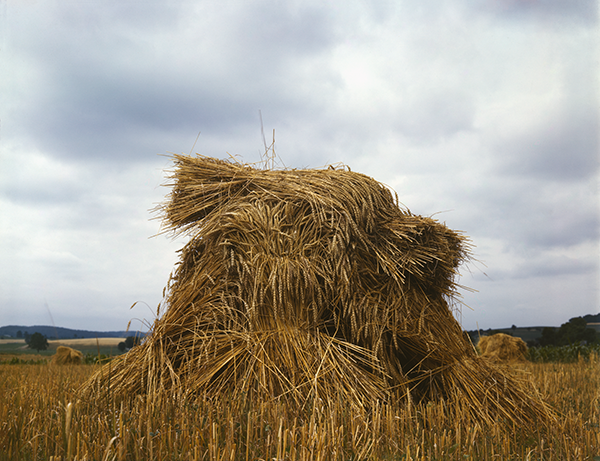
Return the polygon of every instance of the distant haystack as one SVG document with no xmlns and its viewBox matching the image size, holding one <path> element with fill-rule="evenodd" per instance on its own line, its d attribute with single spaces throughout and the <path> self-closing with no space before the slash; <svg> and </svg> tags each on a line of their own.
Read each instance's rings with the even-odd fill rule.
<svg viewBox="0 0 600 461">
<path fill-rule="evenodd" d="M 80 351 L 64 346 L 58 346 L 56 353 L 53 357 L 51 363 L 57 365 L 73 364 L 76 365 L 81 364 L 83 360 L 83 355 Z"/>
<path fill-rule="evenodd" d="M 527 353 L 528 349 L 526 343 L 520 338 L 501 333 L 490 336 L 484 336 L 479 340 L 478 347 L 480 349 L 482 356 L 486 357 L 495 361 L 526 361 Z"/>
</svg>

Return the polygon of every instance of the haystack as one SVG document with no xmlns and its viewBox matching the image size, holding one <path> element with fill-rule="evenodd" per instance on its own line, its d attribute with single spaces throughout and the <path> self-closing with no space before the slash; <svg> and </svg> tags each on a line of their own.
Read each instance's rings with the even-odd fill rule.
<svg viewBox="0 0 600 461">
<path fill-rule="evenodd" d="M 460 398 L 478 418 L 492 420 L 499 414 L 519 422 L 544 415 L 545 407 L 530 396 L 532 391 L 477 356 L 453 315 L 458 266 L 468 258 L 469 239 L 430 218 L 418 216 L 400 207 L 388 188 L 371 178 L 342 167 L 317 170 L 262 170 L 248 165 L 204 157 L 174 156 L 173 190 L 162 210 L 166 230 L 190 236 L 165 290 L 164 314 L 156 320 L 144 343 L 99 372 L 83 390 L 91 394 L 109 381 L 113 396 L 166 391 L 175 396 L 204 395 L 226 395 L 231 399 L 283 400 L 300 406 L 315 399 L 325 402 L 338 400 L 363 409 L 376 401 Z"/>
<path fill-rule="evenodd" d="M 528 350 L 526 343 L 521 338 L 515 337 L 502 333 L 498 333 L 493 335 L 481 337 L 478 343 L 478 347 L 482 356 L 494 361 L 509 362 L 522 361 L 526 361 Z"/>
<path fill-rule="evenodd" d="M 51 362 L 52 364 L 61 365 L 73 364 L 76 365 L 81 364 L 83 360 L 83 355 L 80 351 L 64 346 L 58 346 L 56 353 L 52 358 Z"/>
</svg>

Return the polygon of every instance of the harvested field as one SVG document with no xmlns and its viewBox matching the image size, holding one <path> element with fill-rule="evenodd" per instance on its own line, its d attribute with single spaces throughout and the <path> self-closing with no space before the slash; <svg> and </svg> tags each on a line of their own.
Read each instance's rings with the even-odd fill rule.
<svg viewBox="0 0 600 461">
<path fill-rule="evenodd" d="M 32 361 L 37 362 L 42 361 L 49 361 L 48 355 L 43 355 L 33 352 L 31 353 L 17 353 L 19 354 L 4 353 L 0 354 L 0 362 L 9 362 L 14 359 L 22 361 Z"/>
<path fill-rule="evenodd" d="M 12 339 L 0 339 L 0 345 L 9 344 L 18 344 L 25 345 L 25 340 L 16 338 L 14 339 L 10 338 Z"/>
<path fill-rule="evenodd" d="M 432 402 L 399 407 L 379 405 L 366 417 L 343 404 L 319 409 L 306 408 L 302 414 L 291 415 L 285 406 L 270 402 L 245 407 L 243 412 L 235 411 L 240 405 L 224 396 L 218 399 L 198 398 L 182 402 L 164 394 L 142 396 L 119 404 L 106 395 L 91 405 L 79 400 L 78 387 L 98 370 L 98 366 L 0 365 L 0 461 L 40 459 L 109 459 L 228 460 L 232 461 L 263 460 L 309 461 L 316 460 L 340 461 L 355 460 L 387 461 L 394 460 L 443 460 L 447 461 L 482 460 L 593 460 L 600 452 L 600 424 L 598 356 L 592 355 L 590 360 L 567 364 L 525 364 L 517 365 L 530 375 L 535 389 L 559 416 L 556 424 L 547 431 L 524 436 L 519 425 L 506 432 L 501 425 L 484 428 L 480 423 L 464 424 L 466 418 L 459 415 L 467 409 L 461 402 Z"/>
<path fill-rule="evenodd" d="M 79 350 L 85 355 L 97 356 L 101 354 L 106 355 L 119 355 L 118 344 L 126 339 L 124 338 L 110 338 L 86 339 L 80 338 L 53 340 L 49 340 L 49 349 L 38 352 L 29 348 L 22 339 L 21 341 L 5 340 L 10 342 L 0 343 L 0 362 L 5 362 L 13 359 L 26 360 L 50 360 L 51 356 L 55 354 L 58 347 L 63 346 L 70 347 Z"/>
</svg>

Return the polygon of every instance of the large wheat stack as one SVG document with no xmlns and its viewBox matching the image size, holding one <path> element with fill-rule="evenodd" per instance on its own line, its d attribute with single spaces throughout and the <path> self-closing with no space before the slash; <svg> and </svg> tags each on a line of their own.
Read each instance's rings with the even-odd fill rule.
<svg viewBox="0 0 600 461">
<path fill-rule="evenodd" d="M 370 177 L 341 168 L 317 170 L 260 170 L 247 165 L 203 157 L 176 155 L 171 196 L 162 209 L 167 229 L 190 237 L 165 290 L 164 312 L 142 345 L 112 362 L 89 382 L 84 391 L 93 392 L 110 382 L 113 396 L 166 391 L 173 395 L 227 395 L 233 401 L 248 399 L 282 399 L 296 406 L 317 399 L 324 402 L 336 400 L 358 407 L 368 407 L 374 400 L 385 401 L 460 398 L 474 416 L 491 422 L 499 415 L 520 423 L 545 416 L 545 406 L 533 398 L 527 384 L 509 377 L 477 356 L 452 314 L 458 266 L 468 257 L 469 240 L 433 219 L 417 216 L 400 207 L 388 189 Z"/>
<path fill-rule="evenodd" d="M 493 335 L 481 337 L 478 343 L 478 348 L 480 349 L 482 356 L 495 361 L 526 361 L 528 350 L 526 343 L 520 338 L 501 333 L 498 333 Z"/>
<path fill-rule="evenodd" d="M 51 363 L 57 365 L 73 364 L 77 365 L 82 363 L 83 359 L 83 355 L 80 351 L 64 346 L 58 346 L 55 354 L 52 358 Z"/>
</svg>

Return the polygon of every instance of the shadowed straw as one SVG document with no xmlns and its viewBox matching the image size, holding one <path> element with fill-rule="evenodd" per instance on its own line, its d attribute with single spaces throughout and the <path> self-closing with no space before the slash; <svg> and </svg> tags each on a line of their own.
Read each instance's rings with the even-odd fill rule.
<svg viewBox="0 0 600 461">
<path fill-rule="evenodd" d="M 390 190 L 370 177 L 341 168 L 317 170 L 262 170 L 246 165 L 204 157 L 175 156 L 170 198 L 161 208 L 166 231 L 190 236 L 166 289 L 165 312 L 144 342 L 111 366 L 111 385 L 115 394 L 167 391 L 180 396 L 196 393 L 263 399 L 283 399 L 300 407 L 313 398 L 331 402 L 337 398 L 359 408 L 368 408 L 374 400 L 462 398 L 473 416 L 491 422 L 499 416 L 521 424 L 549 416 L 544 405 L 533 396 L 528 385 L 478 358 L 449 307 L 457 295 L 457 269 L 469 254 L 469 239 L 432 219 L 417 216 L 399 207 Z M 85 389 L 94 389 L 107 373 L 102 369 Z"/>
</svg>

